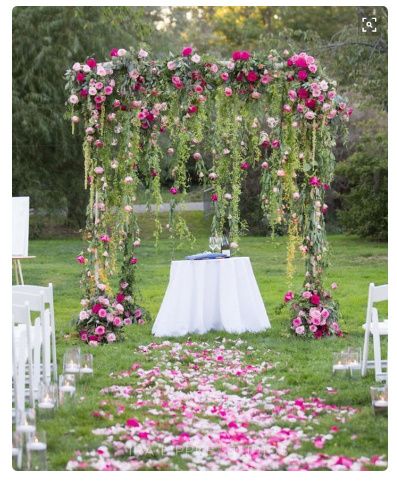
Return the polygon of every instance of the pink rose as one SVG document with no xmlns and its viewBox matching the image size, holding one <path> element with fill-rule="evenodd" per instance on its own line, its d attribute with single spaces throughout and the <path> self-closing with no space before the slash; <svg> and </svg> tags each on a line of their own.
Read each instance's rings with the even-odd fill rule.
<svg viewBox="0 0 397 481">
<path fill-rule="evenodd" d="M 291 301 L 294 297 L 294 293 L 291 291 L 287 291 L 287 292 L 284 296 L 284 301 L 287 302 Z"/>
<path fill-rule="evenodd" d="M 330 314 L 328 310 L 327 309 L 323 309 L 321 312 L 321 317 L 324 319 L 328 319 L 328 318 Z"/>
<path fill-rule="evenodd" d="M 229 74 L 226 72 L 224 72 L 220 74 L 220 78 L 224 81 L 227 81 L 229 77 Z"/>
<path fill-rule="evenodd" d="M 101 308 L 98 313 L 98 316 L 102 318 L 106 318 L 107 314 L 107 311 L 105 309 Z"/>
<path fill-rule="evenodd" d="M 246 76 L 248 82 L 252 83 L 257 81 L 259 77 L 259 76 L 256 71 L 250 70 Z"/>
<path fill-rule="evenodd" d="M 310 299 L 310 298 L 312 294 L 310 291 L 305 291 L 302 293 L 302 297 L 305 299 Z"/>
<path fill-rule="evenodd" d="M 301 81 L 306 81 L 308 76 L 307 72 L 304 70 L 300 70 L 298 73 L 298 79 Z"/>
<path fill-rule="evenodd" d="M 181 55 L 187 57 L 185 56 L 189 56 L 191 55 L 193 50 L 192 51 L 192 47 L 184 47 L 182 50 Z"/>
<path fill-rule="evenodd" d="M 114 317 L 113 322 L 114 325 L 118 327 L 121 326 L 122 322 L 121 318 L 119 317 Z"/>
<path fill-rule="evenodd" d="M 296 334 L 301 335 L 303 335 L 305 332 L 305 328 L 302 324 L 301 326 L 298 326 L 295 330 Z"/>
<path fill-rule="evenodd" d="M 178 188 L 176 187 L 171 187 L 169 190 L 169 191 L 173 196 L 177 195 L 178 192 Z"/>
<path fill-rule="evenodd" d="M 116 336 L 115 334 L 111 332 L 112 333 L 108 333 L 106 337 L 108 343 L 111 343 L 116 341 Z"/>
<path fill-rule="evenodd" d="M 137 264 L 138 260 L 137 258 L 133 257 L 130 259 L 130 264 L 134 265 Z"/>
<path fill-rule="evenodd" d="M 293 319 L 292 323 L 295 328 L 301 325 L 302 325 L 302 321 L 300 317 L 296 317 L 298 318 Z"/>
<path fill-rule="evenodd" d="M 104 335 L 106 331 L 105 327 L 100 325 L 101 326 L 97 326 L 95 330 L 95 334 L 99 336 L 100 336 Z"/>
<path fill-rule="evenodd" d="M 232 96 L 233 93 L 232 88 L 228 87 L 227 86 L 224 90 L 225 95 L 228 97 Z"/>
</svg>

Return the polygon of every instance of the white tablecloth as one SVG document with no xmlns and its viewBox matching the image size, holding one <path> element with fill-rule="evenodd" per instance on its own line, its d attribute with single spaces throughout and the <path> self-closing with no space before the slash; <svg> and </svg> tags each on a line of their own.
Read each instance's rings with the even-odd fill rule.
<svg viewBox="0 0 397 481">
<path fill-rule="evenodd" d="M 263 331 L 271 327 L 262 298 L 257 285 L 249 257 L 234 257 L 226 259 L 206 260 L 193 260 L 173 261 L 171 265 L 170 280 L 166 293 L 152 330 L 154 336 L 180 336 L 190 333 L 197 333 L 201 334 L 211 330 L 221 330 L 231 333 L 254 332 Z"/>
</svg>

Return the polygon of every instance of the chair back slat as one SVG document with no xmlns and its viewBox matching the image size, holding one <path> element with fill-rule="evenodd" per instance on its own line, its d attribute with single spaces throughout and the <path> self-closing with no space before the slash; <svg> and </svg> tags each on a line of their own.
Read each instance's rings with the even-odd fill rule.
<svg viewBox="0 0 397 481">
<path fill-rule="evenodd" d="M 45 308 L 44 304 L 44 298 L 42 294 L 32 294 L 24 292 L 17 292 L 13 290 L 12 295 L 12 300 L 13 304 L 23 304 L 28 301 L 29 307 L 31 311 L 40 312 L 44 312 Z"/>
<path fill-rule="evenodd" d="M 388 284 L 384 285 L 376 286 L 372 284 L 371 283 L 370 287 L 372 302 L 377 303 L 375 302 L 380 302 L 388 300 Z"/>
<path fill-rule="evenodd" d="M 47 286 L 24 285 L 14 285 L 12 288 L 13 293 L 20 293 L 24 292 L 30 294 L 38 295 L 42 294 L 44 298 L 44 302 L 47 304 L 53 304 L 53 294 L 52 283 Z"/>
<path fill-rule="evenodd" d="M 21 324 L 30 325 L 31 321 L 29 304 L 27 302 L 25 303 L 15 304 L 13 303 L 12 307 L 12 311 L 13 323 L 16 324 Z"/>
</svg>

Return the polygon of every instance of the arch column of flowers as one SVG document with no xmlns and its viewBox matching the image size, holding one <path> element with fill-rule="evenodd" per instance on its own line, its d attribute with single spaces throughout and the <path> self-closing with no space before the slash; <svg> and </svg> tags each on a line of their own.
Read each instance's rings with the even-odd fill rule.
<svg viewBox="0 0 397 481">
<path fill-rule="evenodd" d="M 148 194 L 148 203 L 155 204 L 156 240 L 163 228 L 157 216 L 162 200 L 160 189 L 161 165 L 165 165 L 175 184 L 169 189 L 172 196 L 170 218 L 167 227 L 172 239 L 191 237 L 188 227 L 175 208 L 184 199 L 192 176 L 210 188 L 214 208 L 212 232 L 221 232 L 227 225 L 233 245 L 237 249 L 242 226 L 239 203 L 245 174 L 250 168 L 260 165 L 261 198 L 258 203 L 274 232 L 280 229 L 288 234 L 287 261 L 287 277 L 290 285 L 294 274 L 294 260 L 297 250 L 306 258 L 306 272 L 302 292 L 298 294 L 288 291 L 284 300 L 290 306 L 292 315 L 291 327 L 296 334 L 318 337 L 340 333 L 337 304 L 322 284 L 327 260 L 327 246 L 324 222 L 325 211 L 324 194 L 332 180 L 334 168 L 333 148 L 335 139 L 352 112 L 337 94 L 334 82 L 326 77 L 313 57 L 305 53 L 296 54 L 271 52 L 267 55 L 239 51 L 233 53 L 229 61 L 218 61 L 209 56 L 201 56 L 190 47 L 185 47 L 180 55 L 161 61 L 152 60 L 145 50 L 112 49 L 108 61 L 99 63 L 94 57 L 75 63 L 66 73 L 66 88 L 69 94 L 66 114 L 73 127 L 83 123 L 84 133 L 85 183 L 90 193 L 85 234 L 87 247 L 76 259 L 84 265 L 82 284 L 85 293 L 77 325 L 82 340 L 92 343 L 115 342 L 121 335 L 123 326 L 144 320 L 148 314 L 138 303 L 136 276 L 140 233 L 134 209 L 137 186 L 143 183 Z M 120 278 L 116 292 L 111 289 L 111 279 L 119 274 Z"/>
</svg>

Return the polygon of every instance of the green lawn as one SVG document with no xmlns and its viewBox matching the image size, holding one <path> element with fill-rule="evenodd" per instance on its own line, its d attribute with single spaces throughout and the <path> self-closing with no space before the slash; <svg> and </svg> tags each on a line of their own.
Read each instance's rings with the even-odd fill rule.
<svg viewBox="0 0 397 481">
<path fill-rule="evenodd" d="M 294 397 L 319 395 L 331 403 L 356 406 L 360 410 L 327 445 L 324 452 L 356 457 L 387 454 L 387 418 L 374 416 L 370 407 L 369 387 L 374 384 L 373 372 L 365 378 L 353 381 L 335 377 L 331 373 L 332 353 L 348 346 L 361 346 L 363 341 L 362 324 L 364 320 L 368 286 L 368 282 L 387 283 L 387 245 L 340 235 L 329 236 L 332 255 L 327 282 L 337 282 L 339 287 L 335 294 L 340 303 L 344 321 L 341 325 L 347 334 L 344 338 L 305 341 L 290 336 L 287 313 L 275 315 L 275 310 L 287 288 L 285 276 L 285 238 L 275 238 L 244 237 L 240 243 L 240 255 L 250 257 L 259 287 L 265 301 L 272 327 L 267 333 L 241 335 L 255 350 L 255 361 L 277 362 L 277 387 L 292 389 Z M 75 405 L 60 408 L 53 419 L 41 422 L 41 427 L 47 431 L 50 469 L 62 470 L 77 449 L 96 448 L 100 443 L 98 437 L 91 434 L 92 429 L 106 425 L 106 420 L 91 417 L 91 411 L 98 409 L 98 403 L 105 397 L 98 392 L 101 388 L 112 384 L 109 373 L 126 369 L 134 362 L 142 362 L 142 355 L 136 352 L 137 346 L 152 342 L 151 325 L 132 326 L 126 330 L 126 339 L 123 343 L 94 348 L 83 345 L 73 336 L 74 332 L 69 320 L 79 311 L 79 287 L 80 269 L 75 259 L 83 243 L 77 239 L 62 240 L 38 240 L 30 242 L 30 253 L 38 258 L 24 263 L 25 282 L 31 284 L 54 283 L 58 356 L 59 366 L 65 349 L 75 344 L 94 353 L 95 377 L 79 382 L 79 400 Z M 149 236 L 150 222 L 146 215 L 141 222 L 145 234 L 139 257 L 139 283 L 145 305 L 155 317 L 167 286 L 172 249 L 170 240 L 163 240 L 157 249 Z M 187 246 L 175 252 L 175 258 L 183 258 L 186 254 L 203 250 L 207 247 L 206 233 L 209 220 L 202 222 L 202 213 L 187 214 L 198 240 L 194 248 Z M 302 280 L 301 274 L 303 267 L 299 261 L 294 287 L 299 290 Z M 214 342 L 219 333 L 211 333 L 204 336 L 192 336 L 192 338 Z M 326 392 L 328 385 L 338 390 L 334 395 Z M 386 315 L 387 306 L 383 306 L 381 314 Z M 353 442 L 351 435 L 357 436 Z M 330 421 L 321 420 L 320 424 Z M 234 339 L 238 336 L 226 336 Z"/>
</svg>

